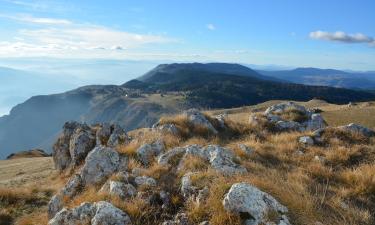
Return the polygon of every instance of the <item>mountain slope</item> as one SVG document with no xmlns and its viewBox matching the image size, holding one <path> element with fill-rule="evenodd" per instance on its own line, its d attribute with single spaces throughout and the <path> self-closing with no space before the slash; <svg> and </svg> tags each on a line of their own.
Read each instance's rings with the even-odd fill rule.
<svg viewBox="0 0 375 225">
<path fill-rule="evenodd" d="M 293 70 L 271 71 L 258 70 L 259 73 L 265 75 L 274 77 L 283 80 L 290 82 L 302 84 L 313 85 L 327 86 L 347 88 L 360 89 L 375 89 L 375 74 L 370 72 L 365 73 L 357 72 L 347 72 L 338 70 L 328 69 L 306 68 L 298 68 Z"/>
<path fill-rule="evenodd" d="M 359 91 L 326 87 L 313 86 L 276 82 L 257 78 L 257 73 L 246 76 L 242 73 L 238 74 L 230 74 L 225 68 L 224 73 L 196 69 L 201 64 L 184 64 L 184 69 L 179 69 L 174 72 L 170 70 L 160 73 L 160 67 L 147 74 L 138 80 L 132 80 L 120 86 L 112 85 L 98 85 L 82 87 L 65 93 L 52 95 L 36 96 L 13 108 L 9 116 L 0 117 L 0 158 L 4 158 L 12 152 L 36 148 L 40 148 L 48 151 L 62 126 L 67 120 L 75 120 L 89 123 L 112 122 L 118 123 L 128 130 L 140 127 L 148 127 L 158 120 L 161 115 L 179 112 L 189 107 L 208 108 L 226 108 L 254 104 L 273 99 L 297 100 L 304 101 L 314 98 L 320 98 L 335 103 L 346 103 L 350 101 L 363 101 L 375 99 L 375 94 Z M 237 64 L 232 66 L 238 68 Z"/>
<path fill-rule="evenodd" d="M 306 101 L 315 98 L 323 99 L 329 102 L 340 103 L 347 103 L 351 101 L 364 101 L 374 99 L 375 95 L 368 93 L 359 91 L 321 86 L 310 86 L 297 84 L 276 82 L 258 79 L 253 77 L 249 77 L 204 71 L 198 71 L 194 69 L 185 69 L 173 74 L 159 72 L 147 77 L 143 77 L 139 80 L 134 80 L 126 83 L 122 86 L 129 88 L 134 88 L 150 92 L 160 91 L 165 92 L 186 92 L 187 99 L 191 103 L 202 107 L 223 108 L 254 104 L 274 99 L 288 99 Z"/>
</svg>

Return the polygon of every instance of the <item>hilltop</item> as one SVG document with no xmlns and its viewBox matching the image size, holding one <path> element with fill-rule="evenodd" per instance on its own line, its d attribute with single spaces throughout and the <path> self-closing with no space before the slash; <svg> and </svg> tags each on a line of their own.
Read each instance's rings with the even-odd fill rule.
<svg viewBox="0 0 375 225">
<path fill-rule="evenodd" d="M 363 126 L 355 124 L 346 124 L 346 117 L 336 117 L 336 121 L 325 117 L 325 113 L 332 112 L 339 116 L 339 109 L 347 111 L 372 107 L 373 102 L 337 106 L 320 100 L 299 103 L 280 101 L 272 101 L 249 107 L 202 112 L 192 109 L 173 116 L 163 117 L 151 128 L 144 128 L 126 132 L 116 124 L 100 124 L 88 125 L 75 122 L 67 122 L 54 145 L 53 158 L 55 166 L 60 175 L 55 174 L 49 178 L 43 178 L 50 188 L 34 190 L 38 197 L 31 198 L 31 192 L 16 188 L 4 199 L 5 188 L 0 193 L 0 202 L 3 206 L 1 218 L 14 218 L 18 224 L 33 224 L 48 223 L 52 225 L 77 224 L 185 224 L 209 224 L 214 225 L 250 223 L 255 224 L 301 225 L 306 224 L 332 224 L 371 225 L 375 222 L 373 194 L 375 185 L 373 181 L 375 156 L 374 139 L 375 132 Z M 27 208 L 34 202 L 40 202 L 40 210 L 19 213 L 21 203 Z M 46 204 L 46 191 L 53 192 L 54 196 Z M 24 197 L 17 197 L 17 191 L 22 192 Z M 333 125 L 339 122 L 346 125 Z"/>
</svg>

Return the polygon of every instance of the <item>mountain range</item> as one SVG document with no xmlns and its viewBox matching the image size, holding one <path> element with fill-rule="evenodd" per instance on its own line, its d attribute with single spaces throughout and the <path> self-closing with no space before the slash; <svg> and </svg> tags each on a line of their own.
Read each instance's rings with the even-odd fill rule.
<svg viewBox="0 0 375 225">
<path fill-rule="evenodd" d="M 59 94 L 34 96 L 23 103 L 18 105 L 12 109 L 9 115 L 0 117 L 0 158 L 4 158 L 12 152 L 36 148 L 41 148 L 49 151 L 54 140 L 65 122 L 71 120 L 90 123 L 113 122 L 119 123 L 128 130 L 140 127 L 148 127 L 158 120 L 160 116 L 164 114 L 175 113 L 190 107 L 205 108 L 226 108 L 254 104 L 274 99 L 306 101 L 315 98 L 323 99 L 329 102 L 342 104 L 352 101 L 366 101 L 375 99 L 375 94 L 363 91 L 323 86 L 313 86 L 291 83 L 284 77 L 273 78 L 270 74 L 263 74 L 241 65 L 220 63 L 201 64 L 197 63 L 185 64 L 162 64 L 137 79 L 129 81 L 121 85 L 96 85 L 86 86 Z"/>
<path fill-rule="evenodd" d="M 338 70 L 330 69 L 306 68 L 295 68 L 297 69 L 289 70 L 270 71 L 262 70 L 257 70 L 258 73 L 269 76 L 274 77 L 287 82 L 310 85 L 327 86 L 345 88 L 356 89 L 375 90 L 375 72 L 358 72 L 350 71 L 350 72 Z"/>
</svg>

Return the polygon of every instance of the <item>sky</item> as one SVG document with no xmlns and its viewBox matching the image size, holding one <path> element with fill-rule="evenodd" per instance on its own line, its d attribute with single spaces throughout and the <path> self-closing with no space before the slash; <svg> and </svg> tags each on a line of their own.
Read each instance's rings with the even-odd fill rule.
<svg viewBox="0 0 375 225">
<path fill-rule="evenodd" d="M 89 84 L 120 84 L 139 76 L 161 63 L 176 62 L 225 62 L 245 64 L 255 69 L 274 68 L 314 67 L 366 71 L 375 71 L 375 0 L 184 0 L 43 0 L 0 0 L 0 116 L 9 113 L 12 107 L 34 95 L 58 93 Z M 7 68 L 18 69 L 10 74 Z"/>
<path fill-rule="evenodd" d="M 70 59 L 145 60 L 196 61 L 203 62 L 216 61 L 266 65 L 279 65 L 295 67 L 315 67 L 360 70 L 375 70 L 375 0 L 241 0 L 187 0 L 183 1 L 169 0 L 136 0 L 132 1 L 126 0 L 0 0 L 0 59 L 36 57 Z"/>
</svg>

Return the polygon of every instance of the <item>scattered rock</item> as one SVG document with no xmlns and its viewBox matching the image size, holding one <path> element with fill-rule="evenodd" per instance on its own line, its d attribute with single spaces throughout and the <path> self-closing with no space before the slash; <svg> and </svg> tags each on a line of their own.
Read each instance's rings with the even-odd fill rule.
<svg viewBox="0 0 375 225">
<path fill-rule="evenodd" d="M 185 147 L 179 147 L 171 150 L 165 153 L 160 155 L 158 161 L 159 164 L 165 165 L 169 164 L 171 160 L 179 155 L 182 155 L 180 162 L 183 162 L 187 155 L 192 155 L 203 158 L 205 160 L 207 160 L 214 169 L 225 174 L 241 173 L 246 172 L 246 169 L 240 165 L 234 162 L 235 156 L 231 150 L 221 147 L 217 145 L 210 145 L 204 148 L 198 145 L 190 145 Z"/>
<path fill-rule="evenodd" d="M 299 143 L 306 145 L 314 145 L 314 141 L 313 138 L 312 138 L 309 136 L 304 136 L 299 138 Z"/>
<path fill-rule="evenodd" d="M 340 129 L 342 129 L 350 132 L 357 133 L 361 134 L 365 136 L 370 137 L 375 135 L 375 132 L 372 130 L 363 126 L 354 123 L 350 123 L 350 124 L 343 126 L 337 127 Z"/>
<path fill-rule="evenodd" d="M 224 198 L 223 203 L 224 208 L 229 212 L 241 214 L 245 219 L 245 224 L 252 224 L 256 225 L 265 224 L 290 225 L 290 224 L 286 216 L 288 209 L 277 201 L 277 200 L 270 195 L 249 184 L 245 183 L 237 183 L 232 185 L 232 186 Z M 277 218 L 272 218 L 275 220 L 269 221 L 267 214 L 271 212 L 277 214 Z"/>
<path fill-rule="evenodd" d="M 101 201 L 96 203 L 83 203 L 79 206 L 73 209 L 69 210 L 65 208 L 59 212 L 49 221 L 48 225 L 73 225 L 77 224 L 84 225 L 127 225 L 132 223 L 129 217 L 126 213 L 109 203 L 104 201 Z"/>
<path fill-rule="evenodd" d="M 225 128 L 226 127 L 225 125 L 225 121 L 228 117 L 228 114 L 224 113 L 225 114 L 221 114 L 217 115 L 214 117 L 218 122 L 221 128 Z"/>
<path fill-rule="evenodd" d="M 178 129 L 176 126 L 177 125 L 171 124 L 160 124 L 159 122 L 155 124 L 151 127 L 155 130 L 159 131 L 163 133 L 169 133 L 173 135 L 177 135 L 179 134 L 179 130 Z"/>
<path fill-rule="evenodd" d="M 110 181 L 109 184 L 109 194 L 119 197 L 123 199 L 136 196 L 137 192 L 137 191 L 134 186 L 130 184 L 126 184 L 122 182 L 114 181 Z"/>
<path fill-rule="evenodd" d="M 138 158 L 142 163 L 144 165 L 149 165 L 152 158 L 156 156 L 157 156 L 164 151 L 164 143 L 160 140 L 157 141 L 151 144 L 146 144 L 137 149 L 136 153 L 137 153 Z"/>
<path fill-rule="evenodd" d="M 193 125 L 198 126 L 204 127 L 208 129 L 210 131 L 215 134 L 219 133 L 218 132 L 205 116 L 198 110 L 196 109 L 190 109 L 186 111 L 185 110 L 184 114 Z"/>
<path fill-rule="evenodd" d="M 144 176 L 138 176 L 140 177 L 136 177 L 134 181 L 137 185 L 138 186 L 156 186 L 157 183 L 155 179 L 150 177 Z"/>
<path fill-rule="evenodd" d="M 274 105 L 266 109 L 264 113 L 267 119 L 271 123 L 275 123 L 277 128 L 281 130 L 286 130 L 307 131 L 311 131 L 322 128 L 326 127 L 326 123 L 323 118 L 320 114 L 313 110 L 309 110 L 304 107 L 293 102 L 285 102 L 287 103 L 282 103 Z M 281 115 L 292 109 L 298 112 L 303 116 L 306 117 L 306 121 L 298 121 L 300 122 L 289 120 L 287 121 L 282 119 L 280 116 Z M 249 118 L 252 120 L 254 119 L 251 117 Z"/>
<path fill-rule="evenodd" d="M 181 189 L 180 187 L 181 192 L 184 197 L 184 198 L 188 198 L 192 195 L 196 193 L 197 189 L 196 187 L 192 185 L 191 176 L 197 173 L 193 173 L 189 172 L 182 177 L 181 182 Z"/>
</svg>

